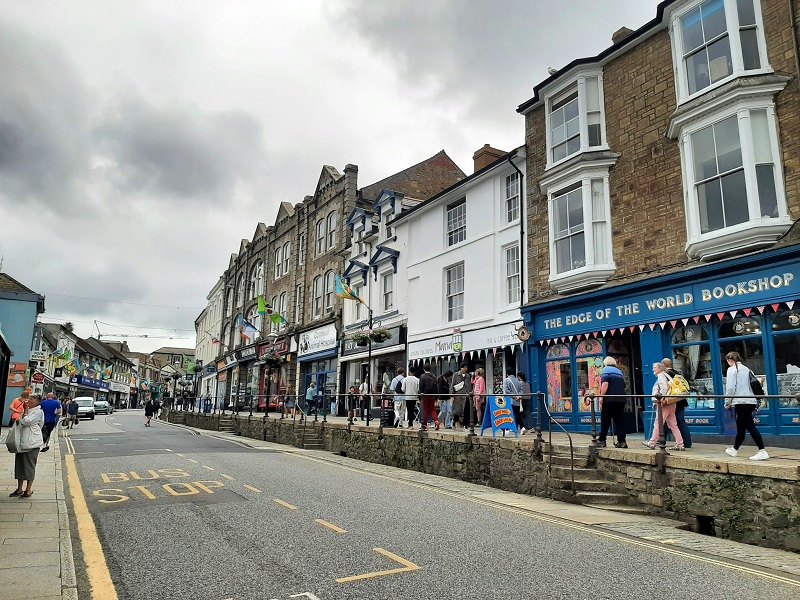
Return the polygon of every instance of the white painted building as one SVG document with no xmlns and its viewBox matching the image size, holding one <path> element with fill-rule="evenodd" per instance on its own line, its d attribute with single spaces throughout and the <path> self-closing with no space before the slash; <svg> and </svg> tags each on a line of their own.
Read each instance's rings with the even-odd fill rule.
<svg viewBox="0 0 800 600">
<path fill-rule="evenodd" d="M 407 358 L 410 366 L 415 367 L 429 361 L 435 364 L 435 372 L 456 371 L 460 362 L 468 361 L 471 372 L 482 366 L 486 370 L 487 388 L 491 390 L 501 385 L 506 367 L 516 367 L 523 344 L 517 335 L 517 328 L 522 325 L 520 307 L 524 300 L 524 283 L 526 279 L 523 226 L 525 218 L 525 152 L 523 146 L 507 154 L 485 146 L 475 154 L 476 171 L 456 185 L 403 213 L 389 223 L 397 240 L 394 244 L 401 258 L 397 278 L 397 296 L 405 299 L 408 331 Z"/>
<path fill-rule="evenodd" d="M 406 197 L 401 193 L 383 189 L 371 209 L 357 208 L 352 211 L 346 222 L 351 235 L 350 253 L 344 274 L 356 295 L 364 300 L 364 304 L 353 301 L 346 302 L 343 309 L 343 339 L 339 357 L 340 367 L 346 386 L 359 385 L 367 373 L 370 344 L 365 338 L 369 331 L 369 306 L 372 310 L 373 320 L 372 331 L 377 334 L 385 330 L 390 337 L 372 341 L 371 347 L 372 362 L 369 370 L 373 388 L 382 392 L 395 375 L 398 367 L 405 367 L 407 359 L 406 354 L 406 277 L 398 240 L 390 223 L 404 211 L 419 205 L 422 201 Z"/>
<path fill-rule="evenodd" d="M 207 305 L 195 321 L 196 338 L 195 359 L 201 363 L 201 368 L 196 372 L 197 384 L 195 389 L 198 397 L 205 397 L 216 398 L 217 374 L 215 359 L 220 352 L 220 344 L 224 343 L 221 332 L 224 289 L 224 279 L 220 277 L 207 296 Z"/>
</svg>

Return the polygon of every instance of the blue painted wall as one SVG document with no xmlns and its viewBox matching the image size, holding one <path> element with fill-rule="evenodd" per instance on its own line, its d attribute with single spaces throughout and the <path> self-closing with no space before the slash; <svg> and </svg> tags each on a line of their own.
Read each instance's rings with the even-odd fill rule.
<svg viewBox="0 0 800 600">
<path fill-rule="evenodd" d="M 0 298 L 0 326 L 13 353 L 11 363 L 28 363 L 34 334 L 34 328 L 37 318 L 37 302 L 31 301 L 8 300 Z M 9 387 L 6 392 L 2 418 L 2 423 L 7 424 L 10 414 L 9 408 L 12 400 L 19 396 L 23 388 Z M 6 377 L 6 373 L 1 376 Z"/>
</svg>

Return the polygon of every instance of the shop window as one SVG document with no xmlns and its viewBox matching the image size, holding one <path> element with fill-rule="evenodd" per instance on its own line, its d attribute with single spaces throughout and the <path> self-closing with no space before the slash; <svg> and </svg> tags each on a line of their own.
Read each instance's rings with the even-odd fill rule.
<svg viewBox="0 0 800 600">
<path fill-rule="evenodd" d="M 547 352 L 547 359 L 569 357 L 569 347 L 565 344 L 557 344 L 550 347 Z"/>
<path fill-rule="evenodd" d="M 572 372 L 570 360 L 567 358 L 562 360 L 551 360 L 546 362 L 547 380 L 547 401 L 550 412 L 572 412 Z"/>
<path fill-rule="evenodd" d="M 797 350 L 800 346 L 800 314 L 796 311 L 784 311 L 774 316 L 772 328 L 774 333 L 773 340 L 777 378 L 777 394 L 791 396 L 791 398 L 780 399 L 778 405 L 782 408 L 800 406 L 797 397 L 800 392 L 800 355 Z"/>
<path fill-rule="evenodd" d="M 578 392 L 581 397 L 581 403 L 580 410 L 587 411 L 591 409 L 588 399 L 584 400 L 587 393 L 592 392 L 597 396 L 600 392 L 601 376 L 603 365 L 603 347 L 601 342 L 597 340 L 586 340 L 579 343 L 576 349 L 576 358 L 578 385 Z M 596 410 L 599 410 L 599 406 L 595 405 Z"/>
<path fill-rule="evenodd" d="M 604 119 L 601 95 L 602 85 L 599 74 L 594 76 L 581 76 L 570 88 L 547 99 L 548 113 L 548 168 L 579 152 L 583 152 L 602 147 L 604 143 Z"/>
<path fill-rule="evenodd" d="M 726 319 L 719 327 L 719 340 L 720 357 L 722 364 L 722 373 L 726 375 L 728 366 L 723 357 L 729 352 L 736 351 L 742 358 L 742 363 L 759 376 L 763 376 L 765 372 L 765 365 L 762 335 L 762 317 L 744 317 L 737 319 Z"/>
<path fill-rule="evenodd" d="M 675 329 L 672 334 L 672 353 L 673 367 L 685 377 L 691 386 L 691 391 L 688 399 L 689 409 L 714 409 L 716 400 L 705 395 L 714 394 L 713 375 L 709 336 L 706 326 L 697 324 Z"/>
</svg>

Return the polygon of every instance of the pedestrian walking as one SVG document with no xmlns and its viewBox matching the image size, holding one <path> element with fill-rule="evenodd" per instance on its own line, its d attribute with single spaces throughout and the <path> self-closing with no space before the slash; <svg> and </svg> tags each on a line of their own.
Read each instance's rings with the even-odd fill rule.
<svg viewBox="0 0 800 600">
<path fill-rule="evenodd" d="M 69 422 L 68 427 L 70 430 L 73 426 L 77 426 L 78 422 L 79 410 L 79 406 L 75 398 L 71 398 L 67 405 L 67 413 Z"/>
<path fill-rule="evenodd" d="M 370 397 L 370 390 L 369 375 L 367 374 L 359 387 L 360 420 L 365 421 L 364 417 L 369 413 L 371 404 Z"/>
<path fill-rule="evenodd" d="M 29 498 L 33 493 L 32 486 L 35 479 L 36 466 L 40 449 L 43 444 L 42 429 L 44 422 L 44 415 L 40 407 L 40 395 L 31 395 L 26 398 L 24 411 L 15 427 L 21 427 L 19 450 L 15 455 L 15 471 L 14 476 L 17 481 L 17 489 L 8 496 L 12 497 Z"/>
<path fill-rule="evenodd" d="M 503 390 L 504 394 L 512 397 L 512 408 L 516 426 L 518 431 L 524 431 L 522 403 L 521 391 L 522 392 L 520 383 L 513 369 L 509 368 L 503 383 Z"/>
<path fill-rule="evenodd" d="M 41 452 L 47 452 L 49 449 L 49 442 L 52 431 L 56 428 L 61 414 L 61 403 L 56 399 L 54 394 L 50 391 L 47 395 L 45 400 L 41 402 L 40 407 L 44 416 L 44 421 L 42 429 L 43 443 Z"/>
<path fill-rule="evenodd" d="M 405 397 L 407 418 L 408 422 L 408 428 L 412 429 L 415 418 L 416 410 L 416 406 L 420 385 L 420 380 L 413 371 L 410 371 L 408 375 L 404 380 L 402 386 L 402 390 Z"/>
<path fill-rule="evenodd" d="M 10 414 L 9 427 L 21 418 L 25 410 L 26 402 L 30 396 L 31 390 L 30 388 L 26 388 L 19 397 L 12 401 L 10 408 Z"/>
<path fill-rule="evenodd" d="M 450 381 L 453 374 L 451 370 L 446 370 L 437 380 L 438 392 L 438 396 L 440 403 L 439 421 L 444 423 L 446 429 L 453 429 L 453 424 L 454 420 L 453 413 L 453 401 L 450 395 Z"/>
<path fill-rule="evenodd" d="M 453 374 L 450 384 L 450 393 L 453 399 L 453 410 L 454 420 L 466 431 L 468 426 L 473 420 L 471 417 L 472 413 L 473 399 L 472 381 L 468 371 L 468 363 L 461 363 L 459 370 Z"/>
<path fill-rule="evenodd" d="M 754 461 L 767 460 L 769 456 L 765 448 L 762 437 L 755 424 L 754 417 L 758 409 L 758 401 L 753 394 L 751 379 L 756 377 L 749 368 L 742 363 L 740 355 L 736 352 L 728 352 L 725 357 L 729 366 L 726 377 L 726 393 L 730 396 L 745 396 L 725 399 L 725 409 L 734 408 L 737 430 L 733 446 L 724 450 L 728 455 L 734 457 L 738 456 L 738 451 L 744 441 L 746 433 L 748 431 L 758 448 L 758 452 L 749 458 Z"/>
<path fill-rule="evenodd" d="M 677 425 L 683 438 L 685 448 L 688 449 L 692 447 L 691 435 L 688 426 L 685 421 L 685 409 L 688 408 L 688 400 L 683 396 L 675 405 L 675 412 Z M 671 379 L 678 375 L 682 375 L 678 370 L 674 369 L 672 360 L 669 358 L 664 358 L 661 362 L 665 365 L 667 376 Z"/>
<path fill-rule="evenodd" d="M 521 404 L 523 420 L 523 426 L 520 434 L 523 435 L 534 428 L 533 409 L 533 403 L 530 385 L 527 381 L 525 374 L 522 372 L 518 372 L 517 375 L 521 391 Z"/>
<path fill-rule="evenodd" d="M 352 424 L 355 415 L 355 411 L 358 406 L 358 391 L 356 385 L 351 385 L 347 397 L 348 423 Z"/>
<path fill-rule="evenodd" d="M 474 410 L 475 417 L 473 422 L 480 424 L 483 422 L 483 412 L 486 401 L 486 391 L 485 372 L 483 368 L 478 368 L 472 380 L 472 385 L 473 401 L 470 406 L 470 411 Z"/>
<path fill-rule="evenodd" d="M 391 381 L 389 385 L 390 391 L 393 395 L 393 407 L 395 415 L 394 427 L 398 428 L 402 428 L 404 419 L 403 417 L 403 413 L 405 406 L 405 397 L 402 391 L 402 385 L 405 378 L 405 369 L 402 367 L 398 367 L 396 376 Z"/>
<path fill-rule="evenodd" d="M 311 381 L 305 393 L 305 401 L 307 414 L 310 415 L 316 411 L 316 396 L 317 392 L 316 387 L 316 381 Z"/>
<path fill-rule="evenodd" d="M 624 375 L 616 365 L 616 360 L 608 355 L 603 361 L 604 366 L 601 372 L 601 383 L 599 396 L 601 415 L 601 427 L 598 439 L 598 447 L 607 447 L 607 435 L 611 424 L 613 421 L 617 442 L 613 445 L 617 448 L 628 448 L 626 441 L 626 434 L 624 426 L 624 412 L 627 401 Z"/>
<path fill-rule="evenodd" d="M 151 427 L 151 421 L 154 415 L 155 411 L 155 405 L 154 401 L 150 398 L 146 403 L 144 409 L 146 420 L 145 427 Z"/>
<path fill-rule="evenodd" d="M 421 429 L 427 432 L 428 423 L 432 420 L 437 431 L 441 428 L 438 416 L 435 409 L 435 404 L 439 389 L 436 377 L 432 374 L 430 363 L 425 363 L 423 369 L 424 371 L 419 381 L 419 388 L 422 405 L 422 410 Z"/>
<path fill-rule="evenodd" d="M 652 389 L 653 403 L 661 405 L 662 418 L 660 424 L 657 415 L 657 410 L 652 434 L 650 440 L 642 443 L 654 450 L 659 440 L 660 426 L 667 425 L 674 435 L 676 442 L 670 449 L 680 451 L 685 449 L 682 436 L 678 428 L 675 413 L 675 404 L 668 404 L 664 403 L 664 399 L 668 396 L 669 388 L 665 365 L 660 361 L 653 364 L 653 374 L 657 377 Z M 657 399 L 656 394 L 660 394 L 661 400 Z"/>
<path fill-rule="evenodd" d="M 161 400 L 157 399 L 155 400 L 154 401 L 154 407 L 153 416 L 156 420 L 160 420 L 160 418 L 162 410 L 162 404 Z"/>
</svg>

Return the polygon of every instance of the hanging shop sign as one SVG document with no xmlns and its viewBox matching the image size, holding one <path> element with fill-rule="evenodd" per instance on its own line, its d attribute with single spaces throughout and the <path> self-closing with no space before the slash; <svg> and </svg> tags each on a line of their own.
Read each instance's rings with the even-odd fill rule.
<svg viewBox="0 0 800 600">
<path fill-rule="evenodd" d="M 257 350 L 255 346 L 251 346 L 241 350 L 237 352 L 237 356 L 239 361 L 246 361 L 255 358 L 257 353 Z"/>
<path fill-rule="evenodd" d="M 258 357 L 261 361 L 267 354 L 272 354 L 280 356 L 289 353 L 289 342 L 288 338 L 282 338 L 273 342 L 264 344 L 258 347 Z"/>
<path fill-rule="evenodd" d="M 646 323 L 656 323 L 686 317 L 721 312 L 746 305 L 753 306 L 796 298 L 800 292 L 800 263 L 793 263 L 780 268 L 769 268 L 745 271 L 722 278 L 710 279 L 683 286 L 670 287 L 648 293 L 616 297 L 612 300 L 578 307 L 566 311 L 562 310 L 544 311 L 535 315 L 534 332 L 537 339 L 550 339 L 561 336 L 630 326 Z"/>
<path fill-rule="evenodd" d="M 70 383 L 80 385 L 91 388 L 107 391 L 110 389 L 109 383 L 102 381 L 89 377 L 79 375 L 70 378 Z"/>
<path fill-rule="evenodd" d="M 48 353 L 44 351 L 36 350 L 38 351 L 30 351 L 30 361 L 47 361 Z"/>
<path fill-rule="evenodd" d="M 299 339 L 298 356 L 303 356 L 334 349 L 337 347 L 337 332 L 334 324 L 330 324 L 325 326 L 301 333 Z"/>
<path fill-rule="evenodd" d="M 405 329 L 402 325 L 388 329 L 390 335 L 387 339 L 378 342 L 372 341 L 372 350 L 374 351 L 401 345 L 405 343 Z M 341 355 L 345 356 L 357 354 L 362 354 L 368 351 L 368 346 L 360 345 L 351 337 L 343 339 Z"/>
</svg>

